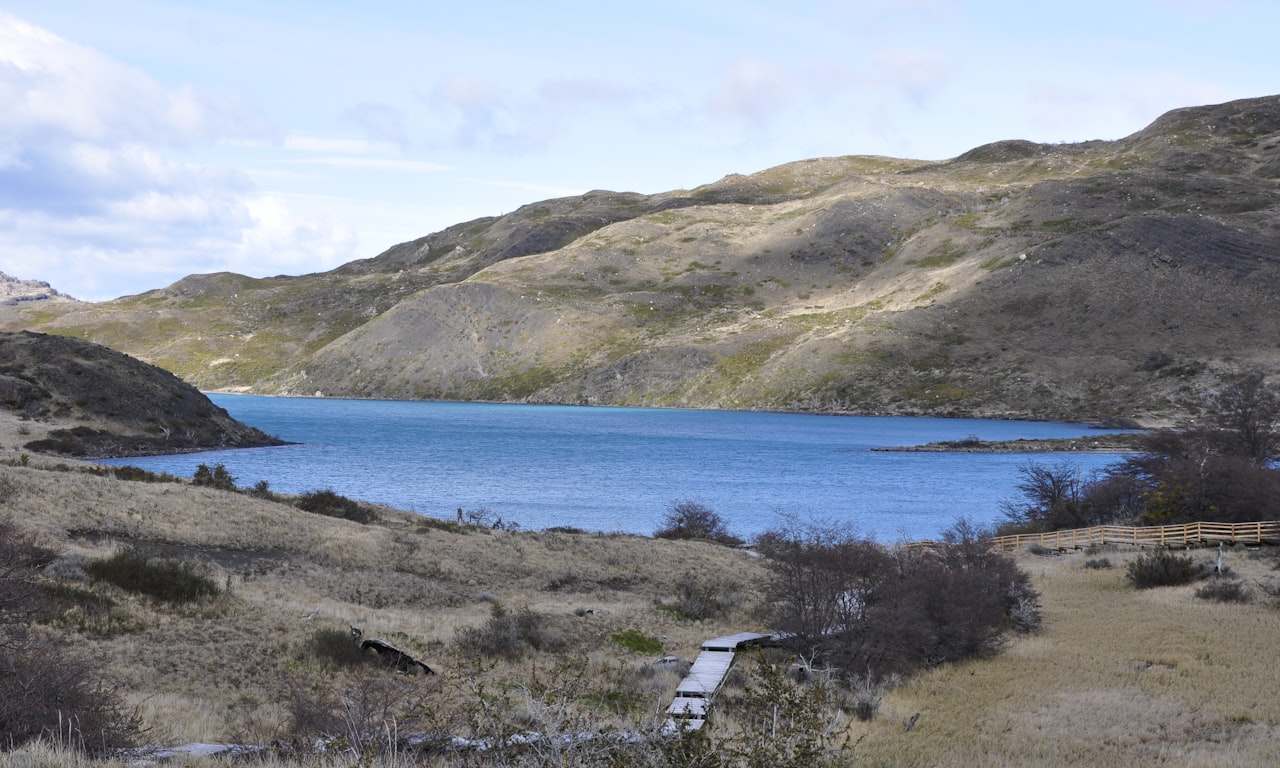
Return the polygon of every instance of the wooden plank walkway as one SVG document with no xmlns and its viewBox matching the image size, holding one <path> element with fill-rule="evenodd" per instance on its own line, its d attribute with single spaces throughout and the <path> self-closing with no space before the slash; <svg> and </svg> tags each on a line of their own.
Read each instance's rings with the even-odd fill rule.
<svg viewBox="0 0 1280 768">
<path fill-rule="evenodd" d="M 739 649 L 778 639 L 774 635 L 744 632 L 731 635 L 709 639 L 702 643 L 699 654 L 687 674 L 678 685 L 672 703 L 666 710 L 667 718 L 664 728 L 664 732 L 675 733 L 682 729 L 697 730 L 703 727 L 709 714 L 713 699 L 723 686 Z"/>
<path fill-rule="evenodd" d="M 1176 525 L 1156 526 L 1104 526 L 1029 534 L 992 537 L 992 545 L 1000 551 L 1014 551 L 1024 546 L 1037 545 L 1053 549 L 1075 549 L 1106 544 L 1148 545 L 1163 546 L 1222 542 L 1233 543 L 1280 544 L 1280 521 L 1268 521 L 1230 524 L 1201 522 Z"/>
</svg>

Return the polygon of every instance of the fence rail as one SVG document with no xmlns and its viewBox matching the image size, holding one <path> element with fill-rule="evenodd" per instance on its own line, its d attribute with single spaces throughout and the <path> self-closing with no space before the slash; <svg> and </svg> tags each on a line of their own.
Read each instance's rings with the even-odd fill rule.
<svg viewBox="0 0 1280 768">
<path fill-rule="evenodd" d="M 1000 551 L 1013 551 L 1032 544 L 1055 549 L 1073 549 L 1105 544 L 1154 545 L 1180 545 L 1217 542 L 1236 543 L 1280 544 L 1280 521 L 1241 523 L 1219 523 L 1199 522 L 1175 525 L 1134 527 L 1105 525 L 1088 528 L 993 537 L 991 544 Z"/>
</svg>

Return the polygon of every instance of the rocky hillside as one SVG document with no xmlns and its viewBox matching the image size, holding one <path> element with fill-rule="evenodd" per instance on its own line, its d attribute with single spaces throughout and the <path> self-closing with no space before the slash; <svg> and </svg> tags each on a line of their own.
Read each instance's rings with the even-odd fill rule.
<svg viewBox="0 0 1280 768">
<path fill-rule="evenodd" d="M 130 455 L 281 444 L 278 440 L 235 420 L 196 389 L 169 372 L 99 345 L 61 336 L 22 332 L 0 334 L 0 407 L 16 417 L 41 427 L 39 436 L 29 425 L 27 449 L 81 456 Z"/>
<path fill-rule="evenodd" d="M 27 302 L 74 302 L 74 299 L 52 288 L 49 283 L 41 281 L 19 279 L 0 272 L 0 305 L 17 305 Z"/>
<path fill-rule="evenodd" d="M 0 309 L 0 328 L 34 328 L 98 341 L 163 366 L 204 388 L 331 396 L 474 399 L 578 403 L 1092 419 L 1120 416 L 1155 421 L 1182 415 L 1185 400 L 1212 383 L 1217 372 L 1244 364 L 1280 372 L 1280 96 L 1172 111 L 1124 140 L 1055 145 L 1002 140 L 941 163 L 855 156 L 804 161 L 699 187 L 654 195 L 602 192 L 532 204 L 506 216 L 469 221 L 324 274 L 258 280 L 227 274 L 189 277 L 167 288 L 106 303 Z"/>
</svg>

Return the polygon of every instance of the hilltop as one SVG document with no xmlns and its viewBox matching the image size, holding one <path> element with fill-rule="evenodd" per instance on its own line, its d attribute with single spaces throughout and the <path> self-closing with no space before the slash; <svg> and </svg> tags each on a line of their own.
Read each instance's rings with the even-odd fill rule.
<svg viewBox="0 0 1280 768">
<path fill-rule="evenodd" d="M 4 434 L 13 431 L 24 448 L 35 450 L 81 456 L 135 455 L 282 444 L 279 440 L 237 421 L 188 383 L 169 372 L 110 349 L 73 338 L 28 332 L 0 333 L 0 403 L 8 412 L 0 414 Z"/>
<path fill-rule="evenodd" d="M 26 302 L 75 302 L 75 299 L 52 288 L 49 283 L 41 281 L 19 279 L 0 272 L 0 305 L 16 305 Z"/>
<path fill-rule="evenodd" d="M 651 195 L 601 191 L 527 205 L 509 214 L 459 224 L 324 274 L 256 279 L 231 274 L 193 275 L 166 288 L 99 304 L 65 303 L 0 308 L 0 329 L 34 329 L 96 341 L 166 368 L 204 389 L 280 394 L 1103 420 L 1117 416 L 1157 424 L 1187 415 L 1186 402 L 1226 371 L 1243 365 L 1279 373 L 1280 184 L 1280 96 L 1172 111 L 1125 139 L 1053 145 L 1017 140 L 995 142 L 942 162 L 854 156 L 806 160 L 697 187 Z"/>
</svg>

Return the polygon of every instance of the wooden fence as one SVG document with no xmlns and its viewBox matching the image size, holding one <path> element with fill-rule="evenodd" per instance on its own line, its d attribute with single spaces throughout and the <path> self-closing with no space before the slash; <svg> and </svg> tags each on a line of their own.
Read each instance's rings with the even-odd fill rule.
<svg viewBox="0 0 1280 768">
<path fill-rule="evenodd" d="M 1073 549 L 1105 544 L 1148 545 L 1183 545 L 1220 542 L 1231 543 L 1280 544 L 1280 522 L 1269 521 L 1231 524 L 1202 522 L 1174 525 L 1133 527 L 1104 525 L 1088 528 L 993 537 L 992 542 L 996 549 L 1007 552 L 1031 545 L 1037 545 L 1053 549 Z"/>
</svg>

